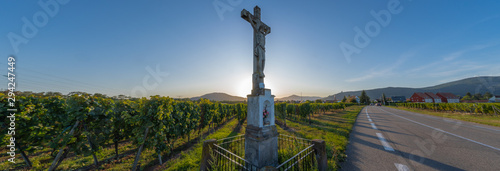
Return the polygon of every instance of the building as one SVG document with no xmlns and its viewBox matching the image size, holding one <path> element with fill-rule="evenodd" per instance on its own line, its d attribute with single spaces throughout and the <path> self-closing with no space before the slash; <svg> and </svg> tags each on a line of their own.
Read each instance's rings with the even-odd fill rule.
<svg viewBox="0 0 500 171">
<path fill-rule="evenodd" d="M 356 101 L 359 105 L 360 101 L 360 98 L 357 96 L 355 96 Z"/>
<path fill-rule="evenodd" d="M 500 95 L 496 95 L 494 96 L 488 100 L 490 101 L 488 102 L 500 102 Z"/>
<path fill-rule="evenodd" d="M 355 99 L 356 102 L 355 103 L 360 103 L 360 98 L 357 96 L 349 96 L 348 99 L 349 102 L 353 103 L 355 102 L 353 102 Z"/>
<path fill-rule="evenodd" d="M 415 102 L 428 103 L 432 103 L 433 101 L 433 99 L 424 93 L 418 92 L 414 93 L 410 98 L 411 102 Z"/>
<path fill-rule="evenodd" d="M 434 103 L 441 103 L 442 101 L 441 102 L 441 97 L 440 97 L 435 94 L 431 92 L 425 92 L 425 94 L 432 98 Z"/>
<path fill-rule="evenodd" d="M 442 102 L 445 103 L 458 103 L 460 102 L 460 98 L 457 96 L 451 93 L 444 93 L 440 92 L 440 93 L 435 94 L 440 97 Z"/>
<path fill-rule="evenodd" d="M 404 96 L 392 96 L 391 98 L 392 102 L 406 102 L 406 97 Z"/>
</svg>

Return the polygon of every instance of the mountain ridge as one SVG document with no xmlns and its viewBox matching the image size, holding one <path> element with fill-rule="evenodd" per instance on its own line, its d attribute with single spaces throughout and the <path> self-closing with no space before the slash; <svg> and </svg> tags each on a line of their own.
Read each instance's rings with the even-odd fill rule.
<svg viewBox="0 0 500 171">
<path fill-rule="evenodd" d="M 318 99 L 322 99 L 322 97 L 316 96 L 301 96 L 303 97 L 294 94 L 286 97 L 278 98 L 274 99 L 276 100 L 283 101 L 293 101 L 308 100 L 313 101 Z"/>
<path fill-rule="evenodd" d="M 365 90 L 370 99 L 377 99 L 381 97 L 383 92 L 387 97 L 396 96 L 404 96 L 408 98 L 415 92 L 431 92 L 435 93 L 440 92 L 445 92 L 452 93 L 456 95 L 463 96 L 468 92 L 472 93 L 472 94 L 489 92 L 495 95 L 500 95 L 500 76 L 479 76 L 477 77 L 471 77 L 427 87 L 418 88 L 400 87 L 392 87 L 378 88 Z M 276 100 L 282 101 L 295 100 L 293 101 L 304 100 L 308 100 L 313 101 L 318 99 L 327 100 L 335 100 L 333 99 L 341 100 L 345 96 L 360 96 L 362 91 L 361 89 L 356 91 L 350 91 L 337 93 L 326 97 L 312 96 L 299 96 L 294 94 L 292 95 L 280 98 L 276 98 Z M 235 96 L 220 92 L 216 92 L 210 93 L 201 96 L 189 98 L 192 100 L 198 100 L 201 98 L 217 101 L 246 101 L 246 97 Z"/>
<path fill-rule="evenodd" d="M 489 92 L 493 94 L 500 94 L 500 76 L 480 76 L 476 77 L 471 77 L 449 82 L 427 87 L 419 88 L 397 87 L 389 87 L 372 89 L 364 90 L 371 99 L 377 99 L 381 97 L 383 92 L 387 97 L 396 96 L 404 96 L 408 98 L 415 92 L 430 92 L 434 93 L 441 92 L 445 92 L 452 93 L 456 95 L 463 96 L 468 92 L 474 94 L 479 93 L 484 94 L 485 92 Z M 335 98 L 340 101 L 344 96 L 360 96 L 362 91 L 361 89 L 356 91 L 350 91 L 337 93 L 324 98 L 322 100 L 332 100 Z"/>
<path fill-rule="evenodd" d="M 241 97 L 237 96 L 230 95 L 226 93 L 218 92 L 213 92 L 215 93 L 210 93 L 202 95 L 202 96 L 195 97 L 189 98 L 194 101 L 198 100 L 202 98 L 214 101 L 246 101 L 246 98 Z"/>
</svg>

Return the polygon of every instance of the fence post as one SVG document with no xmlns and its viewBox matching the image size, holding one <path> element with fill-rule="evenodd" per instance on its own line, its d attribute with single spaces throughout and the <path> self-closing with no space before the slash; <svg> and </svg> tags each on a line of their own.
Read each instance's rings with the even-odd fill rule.
<svg viewBox="0 0 500 171">
<path fill-rule="evenodd" d="M 325 140 L 315 139 L 311 141 L 314 145 L 313 147 L 316 155 L 316 159 L 318 164 L 318 170 L 321 171 L 326 171 L 328 168 L 327 160 Z"/>
<path fill-rule="evenodd" d="M 200 171 L 207 171 L 209 167 L 210 168 L 209 164 L 209 160 L 211 160 L 211 149 L 213 148 L 216 141 L 215 139 L 210 139 L 203 142 L 202 152 L 202 156 L 200 166 Z"/>
</svg>

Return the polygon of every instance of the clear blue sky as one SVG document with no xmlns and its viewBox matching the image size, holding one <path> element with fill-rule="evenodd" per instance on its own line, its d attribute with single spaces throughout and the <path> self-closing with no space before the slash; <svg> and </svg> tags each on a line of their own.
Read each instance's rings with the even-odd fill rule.
<svg viewBox="0 0 500 171">
<path fill-rule="evenodd" d="M 407 87 L 424 87 L 478 75 L 500 75 L 500 1 L 444 0 L 410 0 L 393 1 L 387 0 L 281 1 L 219 0 L 136 1 L 108 0 L 58 2 L 58 7 L 48 6 L 49 13 L 35 1 L 0 1 L 0 52 L 5 60 L 0 61 L 7 71 L 7 56 L 14 54 L 17 59 L 17 90 L 70 92 L 75 91 L 98 92 L 110 95 L 153 95 L 157 94 L 174 97 L 190 97 L 212 92 L 225 92 L 233 95 L 244 96 L 250 93 L 252 68 L 252 30 L 250 24 L 240 18 L 240 10 L 246 9 L 252 12 L 255 4 L 262 8 L 262 20 L 273 29 L 267 37 L 265 79 L 266 86 L 278 97 L 294 94 L 325 96 L 342 91 L 377 88 L 390 86 Z M 366 35 L 365 27 L 369 25 L 369 42 L 364 41 L 355 30 L 356 26 Z M 378 14 L 391 14 L 390 20 L 384 15 L 378 20 L 371 14 L 372 10 Z M 157 68 L 165 74 L 152 76 L 146 67 L 155 72 Z M 344 45 L 352 54 L 347 56 L 342 49 Z M 4 76 L 0 82 L 5 89 L 7 80 Z M 29 29 L 32 23 L 38 32 Z M 24 16 L 28 24 L 23 21 Z"/>
</svg>

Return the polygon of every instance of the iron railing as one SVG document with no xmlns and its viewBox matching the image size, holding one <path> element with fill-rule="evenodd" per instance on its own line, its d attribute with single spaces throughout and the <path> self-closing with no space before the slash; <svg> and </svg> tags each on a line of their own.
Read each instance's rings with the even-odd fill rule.
<svg viewBox="0 0 500 171">
<path fill-rule="evenodd" d="M 215 143 L 212 150 L 212 161 L 210 164 L 211 169 L 209 170 L 222 171 L 244 170 L 247 171 L 254 171 L 258 170 L 258 168 L 243 158 L 231 152 L 216 144 Z"/>
<path fill-rule="evenodd" d="M 280 171 L 295 170 L 317 170 L 317 168 L 314 153 L 313 144 L 304 149 L 275 168 Z"/>
<path fill-rule="evenodd" d="M 288 170 L 316 170 L 316 162 L 314 154 L 314 148 L 313 150 L 314 145 L 311 140 L 302 138 L 296 137 L 280 134 L 278 138 L 278 160 L 280 164 L 276 169 L 285 171 Z"/>
<path fill-rule="evenodd" d="M 245 152 L 245 135 L 237 135 L 239 136 L 235 136 L 217 140 L 216 143 L 216 144 L 225 149 L 229 151 L 230 151 L 236 155 L 241 157 L 244 158 Z"/>
<path fill-rule="evenodd" d="M 314 155 L 314 145 L 311 140 L 297 137 L 280 134 L 278 138 L 278 158 L 279 166 L 275 169 L 284 171 L 289 170 L 317 170 L 317 165 L 316 158 Z M 239 135 L 217 140 L 213 145 L 210 150 L 211 159 L 209 163 L 210 167 L 210 170 L 243 170 L 254 171 L 259 169 L 256 166 L 246 160 L 245 159 L 245 135 Z"/>
</svg>

